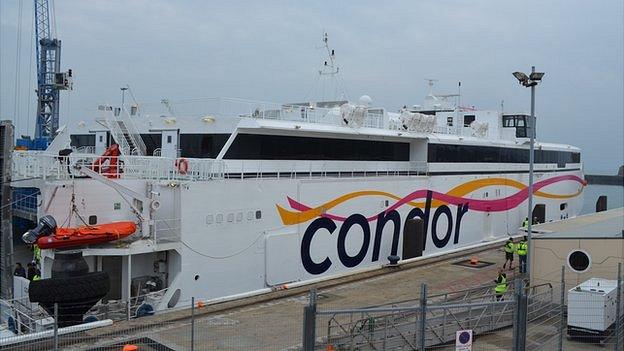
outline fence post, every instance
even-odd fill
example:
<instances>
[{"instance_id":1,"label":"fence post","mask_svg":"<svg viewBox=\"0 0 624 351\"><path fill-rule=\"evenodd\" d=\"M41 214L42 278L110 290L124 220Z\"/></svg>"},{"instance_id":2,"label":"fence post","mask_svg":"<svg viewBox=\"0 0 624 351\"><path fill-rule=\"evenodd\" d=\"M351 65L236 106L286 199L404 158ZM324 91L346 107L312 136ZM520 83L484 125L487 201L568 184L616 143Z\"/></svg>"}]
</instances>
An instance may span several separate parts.
<instances>
[{"instance_id":1,"label":"fence post","mask_svg":"<svg viewBox=\"0 0 624 351\"><path fill-rule=\"evenodd\" d=\"M191 351L194 351L194 341L195 335L194 331L195 323L195 297L192 297L191 300L191 346Z\"/></svg>"},{"instance_id":2,"label":"fence post","mask_svg":"<svg viewBox=\"0 0 624 351\"><path fill-rule=\"evenodd\" d=\"M421 316L420 320L421 322L419 326L420 327L419 336L420 337L419 342L420 347L419 348L420 351L424 351L426 344L426 339L425 335L426 331L426 322L427 300L427 285L423 282L421 285L421 289L420 304L421 310L420 312Z\"/></svg>"},{"instance_id":3,"label":"fence post","mask_svg":"<svg viewBox=\"0 0 624 351\"><path fill-rule=\"evenodd\" d=\"M614 350L621 350L621 342L622 326L621 321L622 317L621 312L621 308L622 300L621 302L622 294L622 263L618 263L617 275L617 287L616 310L616 314L615 337L615 346Z\"/></svg>"},{"instance_id":4,"label":"fence post","mask_svg":"<svg viewBox=\"0 0 624 351\"><path fill-rule=\"evenodd\" d=\"M54 350L57 351L59 350L59 346L58 329L58 303L54 303Z\"/></svg>"},{"instance_id":5,"label":"fence post","mask_svg":"<svg viewBox=\"0 0 624 351\"><path fill-rule=\"evenodd\" d=\"M131 316L130 307L130 301L129 298L126 302L126 320L129 321Z\"/></svg>"},{"instance_id":6,"label":"fence post","mask_svg":"<svg viewBox=\"0 0 624 351\"><path fill-rule=\"evenodd\" d=\"M558 347L557 351L563 351L563 340L565 325L565 317L564 319L565 311L565 292L566 288L565 287L565 266L561 266L561 273L560 290L561 288L560 297L560 323L559 328Z\"/></svg>"},{"instance_id":7,"label":"fence post","mask_svg":"<svg viewBox=\"0 0 624 351\"><path fill-rule=\"evenodd\" d=\"M525 294L523 281L520 279L516 279L514 283L515 290L514 292L516 305L515 308L514 330L513 337L513 351L524 351L526 343L526 333L527 311L527 298Z\"/></svg>"},{"instance_id":8,"label":"fence post","mask_svg":"<svg viewBox=\"0 0 624 351\"><path fill-rule=\"evenodd\" d=\"M315 288L312 288L309 293L309 305L304 307L303 335L302 340L303 351L314 351L315 347L316 315L316 299L317 293Z\"/></svg>"}]
</instances>

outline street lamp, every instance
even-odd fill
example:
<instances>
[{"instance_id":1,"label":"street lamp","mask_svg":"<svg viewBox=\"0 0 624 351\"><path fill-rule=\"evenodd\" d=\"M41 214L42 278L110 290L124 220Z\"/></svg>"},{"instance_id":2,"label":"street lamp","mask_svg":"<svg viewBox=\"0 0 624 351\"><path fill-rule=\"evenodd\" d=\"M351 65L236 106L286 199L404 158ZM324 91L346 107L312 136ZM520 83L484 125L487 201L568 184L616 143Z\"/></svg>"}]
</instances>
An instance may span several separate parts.
<instances>
[{"instance_id":1,"label":"street lamp","mask_svg":"<svg viewBox=\"0 0 624 351\"><path fill-rule=\"evenodd\" d=\"M521 72L513 72L514 76L522 86L531 88L531 113L530 120L528 124L529 129L530 143L529 168L528 202L528 225L527 229L528 247L526 269L530 282L531 274L530 266L533 249L532 244L532 222L533 218L532 214L533 206L533 180L534 158L535 120L535 86L540 82L544 75L544 72L535 72L535 66L532 66L531 74L528 76Z\"/></svg>"}]
</instances>

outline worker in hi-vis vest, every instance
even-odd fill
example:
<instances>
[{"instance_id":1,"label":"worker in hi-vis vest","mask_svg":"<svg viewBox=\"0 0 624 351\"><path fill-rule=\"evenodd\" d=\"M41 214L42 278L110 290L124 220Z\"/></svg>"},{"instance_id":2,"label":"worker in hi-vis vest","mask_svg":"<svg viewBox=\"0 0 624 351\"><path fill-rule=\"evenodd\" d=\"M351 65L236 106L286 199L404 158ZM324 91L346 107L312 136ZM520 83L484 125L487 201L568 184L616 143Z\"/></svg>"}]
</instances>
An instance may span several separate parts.
<instances>
[{"instance_id":1,"label":"worker in hi-vis vest","mask_svg":"<svg viewBox=\"0 0 624 351\"><path fill-rule=\"evenodd\" d=\"M495 281L496 284L494 290L496 296L496 300L499 301L503 300L503 295L506 293L507 289L507 279L506 275L503 270L499 268L498 272L498 276L496 280Z\"/></svg>"},{"instance_id":2,"label":"worker in hi-vis vest","mask_svg":"<svg viewBox=\"0 0 624 351\"><path fill-rule=\"evenodd\" d=\"M32 246L33 250L33 261L39 264L41 260L41 250L36 243Z\"/></svg>"},{"instance_id":3,"label":"worker in hi-vis vest","mask_svg":"<svg viewBox=\"0 0 624 351\"><path fill-rule=\"evenodd\" d=\"M514 269L513 264L514 254L516 251L516 246L514 243L512 238L509 238L505 244L504 248L505 254L505 262L503 265L503 269L506 269L506 266L509 261L509 270L513 270Z\"/></svg>"},{"instance_id":4,"label":"worker in hi-vis vest","mask_svg":"<svg viewBox=\"0 0 624 351\"><path fill-rule=\"evenodd\" d=\"M527 238L525 235L522 240L518 243L517 248L517 253L519 257L519 261L520 271L521 274L527 273L526 271L527 261L528 245Z\"/></svg>"},{"instance_id":5,"label":"worker in hi-vis vest","mask_svg":"<svg viewBox=\"0 0 624 351\"><path fill-rule=\"evenodd\" d=\"M528 217L525 217L524 221L522 223L522 228L524 229L528 229L529 222Z\"/></svg>"}]
</instances>

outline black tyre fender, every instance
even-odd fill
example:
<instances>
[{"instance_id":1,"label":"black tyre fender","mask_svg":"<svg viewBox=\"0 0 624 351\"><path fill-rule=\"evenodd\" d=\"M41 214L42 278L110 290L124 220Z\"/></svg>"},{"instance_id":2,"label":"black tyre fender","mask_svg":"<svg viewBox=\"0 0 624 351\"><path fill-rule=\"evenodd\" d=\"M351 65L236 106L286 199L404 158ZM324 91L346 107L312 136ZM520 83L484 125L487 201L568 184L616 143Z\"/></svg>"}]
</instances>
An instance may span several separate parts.
<instances>
[{"instance_id":1,"label":"black tyre fender","mask_svg":"<svg viewBox=\"0 0 624 351\"><path fill-rule=\"evenodd\" d=\"M29 287L29 297L31 302L48 303L69 303L82 301L105 296L110 289L110 279L107 272L94 272L83 275L66 278L54 278L31 281Z\"/></svg>"}]
</instances>

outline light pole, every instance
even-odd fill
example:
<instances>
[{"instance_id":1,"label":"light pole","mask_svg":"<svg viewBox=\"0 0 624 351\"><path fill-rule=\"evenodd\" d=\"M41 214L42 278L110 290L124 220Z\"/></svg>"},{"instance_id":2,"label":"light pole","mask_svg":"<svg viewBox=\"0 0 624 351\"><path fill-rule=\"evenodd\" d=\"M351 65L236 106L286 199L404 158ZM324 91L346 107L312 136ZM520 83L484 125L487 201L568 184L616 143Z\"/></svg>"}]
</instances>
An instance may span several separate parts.
<instances>
[{"instance_id":1,"label":"light pole","mask_svg":"<svg viewBox=\"0 0 624 351\"><path fill-rule=\"evenodd\" d=\"M526 268L530 284L531 272L531 259L533 250L532 243L532 222L533 218L532 214L533 206L533 180L534 158L534 143L536 126L535 115L535 88L545 74L542 72L535 72L535 66L532 66L531 74L528 76L521 72L514 72L513 74L522 86L531 88L531 114L529 123L527 125L529 129L530 144L529 165L528 205L528 225L527 229L528 247Z\"/></svg>"}]
</instances>

